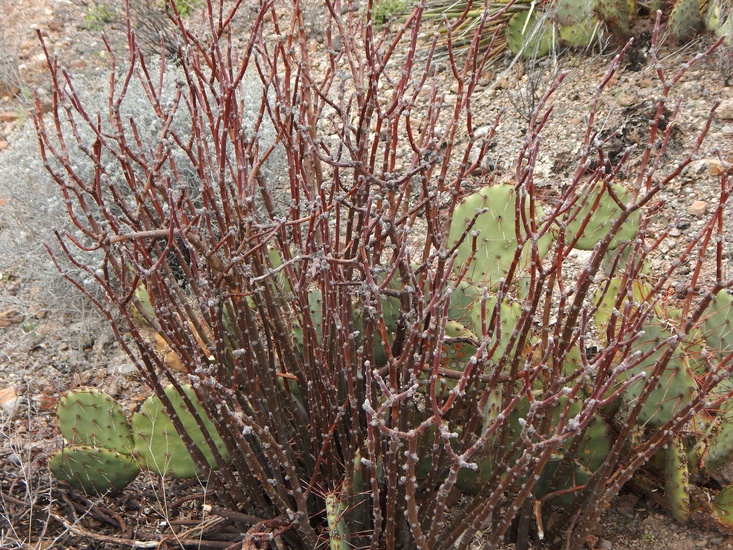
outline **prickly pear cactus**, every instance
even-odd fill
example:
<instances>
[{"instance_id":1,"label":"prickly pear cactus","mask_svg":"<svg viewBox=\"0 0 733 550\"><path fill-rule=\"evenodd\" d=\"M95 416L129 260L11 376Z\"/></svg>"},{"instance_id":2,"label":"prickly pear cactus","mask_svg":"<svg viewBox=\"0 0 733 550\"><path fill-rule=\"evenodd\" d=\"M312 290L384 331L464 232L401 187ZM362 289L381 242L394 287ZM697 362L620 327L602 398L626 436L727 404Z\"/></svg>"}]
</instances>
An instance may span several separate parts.
<instances>
[{"instance_id":1,"label":"prickly pear cactus","mask_svg":"<svg viewBox=\"0 0 733 550\"><path fill-rule=\"evenodd\" d=\"M681 350L677 349L668 364L657 386L651 393L639 414L637 421L650 427L660 426L668 421L681 409L690 403L697 391L697 385L691 371L688 359ZM635 350L646 352L672 336L671 332L658 321L648 321L644 327L644 334L633 346ZM650 372L665 351L662 347L636 367L627 372L627 376L632 376L643 371ZM632 405L640 395L645 381L641 381L629 387L625 393L625 400Z\"/></svg>"},{"instance_id":2,"label":"prickly pear cactus","mask_svg":"<svg viewBox=\"0 0 733 550\"><path fill-rule=\"evenodd\" d=\"M719 37L725 37L725 43L729 45L733 44L733 3L729 0L711 0L704 15L704 21L706 28Z\"/></svg>"},{"instance_id":3,"label":"prickly pear cactus","mask_svg":"<svg viewBox=\"0 0 733 550\"><path fill-rule=\"evenodd\" d=\"M713 499L712 506L716 514L719 521L729 528L733 528L733 485L730 485L725 488Z\"/></svg>"},{"instance_id":4,"label":"prickly pear cactus","mask_svg":"<svg viewBox=\"0 0 733 550\"><path fill-rule=\"evenodd\" d=\"M507 274L517 252L518 242L515 226L517 207L514 187L510 185L486 186L479 191L469 196L455 209L448 237L448 247L456 246L475 216L476 220L458 247L453 271L458 274L469 260L472 249L472 236L477 235L477 249L464 280L473 284L481 284L490 289L496 286ZM529 241L523 245L519 256L519 270L525 269L531 261L531 247ZM545 234L539 240L537 245L540 258L546 254L551 244L550 234ZM538 221L544 213L539 205L535 205L535 216ZM529 205L525 205L525 212L528 218L530 214ZM520 230L519 241L524 241L526 237Z\"/></svg>"},{"instance_id":5,"label":"prickly pear cactus","mask_svg":"<svg viewBox=\"0 0 733 550\"><path fill-rule=\"evenodd\" d=\"M636 2L633 0L598 0L596 10L598 15L606 24L610 28L622 36L630 36L631 32L631 25L636 12Z\"/></svg>"},{"instance_id":6,"label":"prickly pear cactus","mask_svg":"<svg viewBox=\"0 0 733 550\"><path fill-rule=\"evenodd\" d=\"M675 437L670 443L665 452L666 456L665 479L665 497L670 508L674 518L681 522L685 522L689 519L690 511L690 500L689 477L686 452L680 437Z\"/></svg>"},{"instance_id":7,"label":"prickly pear cactus","mask_svg":"<svg viewBox=\"0 0 733 550\"><path fill-rule=\"evenodd\" d=\"M140 464L157 473L181 477L191 477L197 473L195 466L159 399L154 396L147 398L139 412L133 415L131 426L119 405L107 394L94 390L68 392L61 400L56 411L61 433L70 444L51 458L49 467L56 478L90 494L114 493L123 489L138 475ZM202 451L210 466L216 467L215 461L194 419L173 387L169 386L166 391L187 431ZM210 419L206 416L191 387L186 385L183 390L196 408L204 424L225 460L229 457L221 439L215 431Z\"/></svg>"},{"instance_id":8,"label":"prickly pear cactus","mask_svg":"<svg viewBox=\"0 0 733 550\"><path fill-rule=\"evenodd\" d=\"M132 448L132 434L127 418L118 403L105 393L95 390L81 390L67 393L60 400L56 412L60 430L65 439L72 445L84 445L103 448L122 452L130 452Z\"/></svg>"},{"instance_id":9,"label":"prickly pear cactus","mask_svg":"<svg viewBox=\"0 0 733 550\"><path fill-rule=\"evenodd\" d=\"M135 451L139 455L141 464L153 472L179 478L193 477L199 472L182 439L176 431L159 398L152 396L143 403L139 412L133 415L131 420ZM182 398L173 386L169 386L165 391L186 431L203 454L211 467L218 466L194 417L189 411ZM205 428L214 441L220 454L227 460L228 455L223 442L217 433L211 421L206 415L191 386L184 386L183 391L192 402L203 422Z\"/></svg>"},{"instance_id":10,"label":"prickly pear cactus","mask_svg":"<svg viewBox=\"0 0 733 550\"><path fill-rule=\"evenodd\" d=\"M708 346L716 355L717 359L721 359L733 350L733 296L730 295L727 290L723 289L716 294L709 307L707 316L703 323L703 329L704 337Z\"/></svg>"},{"instance_id":11,"label":"prickly pear cactus","mask_svg":"<svg viewBox=\"0 0 733 550\"><path fill-rule=\"evenodd\" d=\"M500 343L493 356L497 359L507 352L510 339L520 317L521 313L521 306L516 303L503 302L499 311L499 323L496 329L492 329L489 324L496 308L496 297L488 292L484 301L482 288L462 280L452 292L449 314L451 320L462 324L478 337L489 336L484 331L482 316L484 317L487 331L493 330L492 337L496 336L500 331Z\"/></svg>"},{"instance_id":12,"label":"prickly pear cactus","mask_svg":"<svg viewBox=\"0 0 733 550\"><path fill-rule=\"evenodd\" d=\"M649 427L659 426L665 423L680 409L690 403L697 390L697 385L693 373L696 367L693 358L680 346L674 352L657 386L648 397L637 419L639 423ZM674 319L664 316L661 308L657 308L644 324L642 332L632 345L632 350L646 354L666 340L672 337L672 333L665 323L674 321ZM609 284L604 296L596 300L598 307L593 319L600 333L605 333L610 321L621 283L618 279L613 279ZM651 372L664 353L666 347L662 346L643 361L622 375L622 381L642 372ZM624 402L629 406L633 405L639 397L646 381L642 380L630 386L624 393ZM639 281L634 288L634 307L645 301L649 288L645 283Z\"/></svg>"},{"instance_id":13,"label":"prickly pear cactus","mask_svg":"<svg viewBox=\"0 0 733 550\"><path fill-rule=\"evenodd\" d=\"M132 313L136 320L143 324L147 324L149 319L155 319L155 312L153 308L147 288L141 283L135 291L131 307Z\"/></svg>"},{"instance_id":14,"label":"prickly pear cactus","mask_svg":"<svg viewBox=\"0 0 733 550\"><path fill-rule=\"evenodd\" d=\"M574 441L578 436L568 439L561 449L557 450L541 475L534 492L535 496L539 497L551 492L560 491L586 482L602 463L610 451L611 441L607 424L599 415L595 415L580 437L579 441ZM460 490L470 493L477 493L490 476L495 465L490 452L488 457L478 462L478 470L460 470L457 485ZM509 419L509 444L519 438L522 431L521 419L526 418L530 403L524 399L513 411ZM553 411L553 426L558 424L560 414L565 408L568 401L567 397L562 397ZM567 408L566 415L571 419L579 413L582 407L581 402L574 402ZM575 498L571 494L566 497L555 500L568 505Z\"/></svg>"},{"instance_id":15,"label":"prickly pear cactus","mask_svg":"<svg viewBox=\"0 0 733 550\"><path fill-rule=\"evenodd\" d=\"M568 215L573 218L568 225L566 232L566 242L570 242L574 237L579 236L574 247L584 250L590 250L600 241L607 236L613 223L617 220L621 212L620 208L602 184L598 184L583 190L578 202L580 206ZM638 231L640 220L640 214L637 209L628 219L613 239L609 248L613 249L623 242L633 239ZM626 201L630 197L630 193L622 186L615 183L612 188L617 197L622 201Z\"/></svg>"},{"instance_id":16,"label":"prickly pear cactus","mask_svg":"<svg viewBox=\"0 0 733 550\"><path fill-rule=\"evenodd\" d=\"M337 495L333 493L328 493L325 498L327 519L329 536L330 550L348 550L349 546L346 533L346 523L344 517L346 512L346 508L343 502L339 500Z\"/></svg>"},{"instance_id":17,"label":"prickly pear cactus","mask_svg":"<svg viewBox=\"0 0 733 550\"><path fill-rule=\"evenodd\" d=\"M703 15L701 12L701 0L677 0L671 11L667 22L667 26L672 35L678 39L683 41L691 38L704 29Z\"/></svg>"},{"instance_id":18,"label":"prickly pear cactus","mask_svg":"<svg viewBox=\"0 0 733 550\"><path fill-rule=\"evenodd\" d=\"M505 29L505 36L507 45L511 52L515 54L521 53L526 57L542 57L547 55L552 47L553 35L553 30L548 18L540 11L522 11L512 16Z\"/></svg>"},{"instance_id":19,"label":"prickly pear cactus","mask_svg":"<svg viewBox=\"0 0 733 550\"><path fill-rule=\"evenodd\" d=\"M591 45L598 39L602 25L599 19L594 14L597 2L593 0L588 1L578 0L558 0L553 9L558 26L558 31L561 41L568 46L576 48L583 48Z\"/></svg>"},{"instance_id":20,"label":"prickly pear cactus","mask_svg":"<svg viewBox=\"0 0 733 550\"><path fill-rule=\"evenodd\" d=\"M134 480L139 473L139 468L135 459L127 454L108 449L89 446L75 446L64 449L56 454L50 459L49 467L55 478L89 494L113 494L122 490Z\"/></svg>"},{"instance_id":21,"label":"prickly pear cactus","mask_svg":"<svg viewBox=\"0 0 733 550\"><path fill-rule=\"evenodd\" d=\"M139 474L139 468L132 454L132 436L130 426L120 406L107 394L94 390L82 390L67 393L60 401L57 410L57 417L61 433L71 445L54 455L49 462L49 468L57 479L89 494L115 493L125 488Z\"/></svg>"},{"instance_id":22,"label":"prickly pear cactus","mask_svg":"<svg viewBox=\"0 0 733 550\"><path fill-rule=\"evenodd\" d=\"M702 333L708 347L713 353L717 360L722 360L733 351L733 297L725 290L721 290L716 294L709 307L702 326ZM707 473L713 473L729 461L733 453L733 402L725 403L715 421L709 427L709 447L704 462L704 468ZM725 393L733 389L732 380L723 380L716 390Z\"/></svg>"},{"instance_id":23,"label":"prickly pear cactus","mask_svg":"<svg viewBox=\"0 0 733 550\"><path fill-rule=\"evenodd\" d=\"M707 448L705 454L701 457L701 465L706 473L709 475L714 473L723 466L728 463L733 456L733 401L725 402L714 419L708 421L708 428L706 436ZM719 390L726 393L733 389L733 381L729 380L724 380Z\"/></svg>"}]
</instances>

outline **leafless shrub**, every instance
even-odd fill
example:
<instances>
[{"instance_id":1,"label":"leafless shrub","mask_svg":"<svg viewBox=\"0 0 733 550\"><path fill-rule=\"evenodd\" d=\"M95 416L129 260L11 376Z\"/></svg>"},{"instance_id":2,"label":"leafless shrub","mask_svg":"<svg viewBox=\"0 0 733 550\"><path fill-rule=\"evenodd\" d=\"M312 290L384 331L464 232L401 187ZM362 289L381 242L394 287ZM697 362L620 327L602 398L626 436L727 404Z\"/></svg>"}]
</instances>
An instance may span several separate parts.
<instances>
[{"instance_id":1,"label":"leafless shrub","mask_svg":"<svg viewBox=\"0 0 733 550\"><path fill-rule=\"evenodd\" d=\"M178 18L182 73L170 98L163 93L169 63L150 64L130 33L131 66L112 71L106 108L97 111L85 103L69 75L48 60L55 88L52 116L36 118L44 163L64 198L72 229L55 232L64 257L74 268L62 272L112 322L119 341L168 411L223 510L243 521L242 544L305 548L344 544L374 548L465 548L480 528L494 546L519 522L532 525L539 541L549 508L562 504L560 518L546 535L578 549L614 495L634 473L696 418L719 406L733 392L716 388L732 371L731 355L701 354L692 380L673 403L654 397L679 349L687 348L716 292L733 286L724 276L721 233L730 186L723 175L719 203L696 239L665 272L642 281L644 259L665 240L645 233L657 196L690 161L692 153L675 167L661 163L671 130L660 129L662 108L686 67L671 76L658 69L663 88L646 147L640 152L631 187L622 193L613 183L635 150L627 149L614 167L606 165L595 127L600 94L619 68L615 58L588 109L588 126L575 171L558 201L543 206L533 178L551 98L562 76L537 101L509 191L515 202L495 217L496 234L477 223L486 208L464 207L460 197L481 183L474 180L493 135L475 137L470 100L489 55L480 51L481 23L464 57L449 56L447 72L440 76L433 63L436 37L418 57L422 6L415 7L401 28L374 30L371 1L362 12L351 3L327 2L325 64L316 72L298 2L262 2L246 44L238 49L229 26L240 3L210 6L208 39L195 38ZM207 438L216 465L211 467L182 425L163 390L165 381L177 386L190 382L226 447L226 454ZM673 273L687 260L693 264L690 291L661 339L644 340ZM577 278L565 274L571 248L609 207L612 211ZM184 379L170 371L141 333L136 312L158 331L185 366ZM473 330L457 328L450 312L459 293L472 293ZM281 149L285 185L271 186L262 168ZM137 81L148 109L130 118L121 109ZM648 406L668 410L657 427L634 439ZM606 445L593 467L578 468L585 444ZM462 509L450 509L449 496L457 485L468 490ZM244 99L250 74L262 80L253 104ZM71 159L75 147L90 159L85 171ZM614 244L631 224L633 236L615 250ZM152 144L141 139L142 126L154 127ZM607 301L608 321L592 320ZM150 308L140 303L139 287L148 290ZM693 373L675 366L676 382ZM708 264L714 273L706 282L699 275ZM474 276L480 265L496 278Z\"/></svg>"},{"instance_id":2,"label":"leafless shrub","mask_svg":"<svg viewBox=\"0 0 733 550\"><path fill-rule=\"evenodd\" d=\"M19 52L19 45L15 36L9 36L8 27L4 26L0 31L0 44L2 44L2 49L0 49L0 96L9 95L14 95L21 91L23 85L18 65L19 61L18 50ZM0 3L0 9L6 17L13 17L15 13L12 0L2 0Z\"/></svg>"}]
</instances>

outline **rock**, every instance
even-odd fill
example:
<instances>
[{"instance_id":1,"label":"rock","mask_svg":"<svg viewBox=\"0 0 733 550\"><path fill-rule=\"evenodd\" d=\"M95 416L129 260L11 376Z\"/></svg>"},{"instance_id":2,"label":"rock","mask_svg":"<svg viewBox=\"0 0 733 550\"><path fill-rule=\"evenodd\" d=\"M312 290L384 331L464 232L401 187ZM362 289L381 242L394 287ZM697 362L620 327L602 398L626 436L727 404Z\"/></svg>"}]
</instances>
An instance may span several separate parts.
<instances>
[{"instance_id":1,"label":"rock","mask_svg":"<svg viewBox=\"0 0 733 550\"><path fill-rule=\"evenodd\" d=\"M617 512L624 517L629 518L634 518L636 506L639 500L637 496L632 493L628 493L617 498L616 509Z\"/></svg>"},{"instance_id":2,"label":"rock","mask_svg":"<svg viewBox=\"0 0 733 550\"><path fill-rule=\"evenodd\" d=\"M726 172L731 172L731 166L727 163L723 163L718 159L714 158L712 159L706 159L706 164L709 172L711 176L718 176Z\"/></svg>"},{"instance_id":3,"label":"rock","mask_svg":"<svg viewBox=\"0 0 733 550\"><path fill-rule=\"evenodd\" d=\"M37 410L48 411L55 410L58 400L53 388L47 387L40 392L32 396L32 400Z\"/></svg>"},{"instance_id":4,"label":"rock","mask_svg":"<svg viewBox=\"0 0 733 550\"><path fill-rule=\"evenodd\" d=\"M57 33L61 32L64 28L64 21L60 19L52 19L48 24L48 28L52 31Z\"/></svg>"},{"instance_id":5,"label":"rock","mask_svg":"<svg viewBox=\"0 0 733 550\"><path fill-rule=\"evenodd\" d=\"M24 315L17 311L12 309L8 309L0 312L0 328L6 328L14 325L23 323L25 319Z\"/></svg>"},{"instance_id":6,"label":"rock","mask_svg":"<svg viewBox=\"0 0 733 550\"><path fill-rule=\"evenodd\" d=\"M107 368L107 372L111 375L119 374L120 375L129 375L137 372L137 368L134 363L130 362L124 362L120 363L111 363Z\"/></svg>"},{"instance_id":7,"label":"rock","mask_svg":"<svg viewBox=\"0 0 733 550\"><path fill-rule=\"evenodd\" d=\"M718 108L715 113L716 118L726 120L733 120L733 99L726 99L721 102Z\"/></svg>"},{"instance_id":8,"label":"rock","mask_svg":"<svg viewBox=\"0 0 733 550\"><path fill-rule=\"evenodd\" d=\"M647 88L655 86L657 82L655 79L649 78L645 78L639 81L639 88Z\"/></svg>"},{"instance_id":9,"label":"rock","mask_svg":"<svg viewBox=\"0 0 733 550\"><path fill-rule=\"evenodd\" d=\"M0 389L0 409L4 415L12 417L19 404L19 397L13 387L8 387Z\"/></svg>"},{"instance_id":10,"label":"rock","mask_svg":"<svg viewBox=\"0 0 733 550\"><path fill-rule=\"evenodd\" d=\"M606 539L600 538L596 544L595 548L598 550L612 550L613 546L612 542Z\"/></svg>"},{"instance_id":11,"label":"rock","mask_svg":"<svg viewBox=\"0 0 733 550\"><path fill-rule=\"evenodd\" d=\"M688 208L688 213L695 216L699 216L704 215L707 211L708 206L706 202L698 200L695 200Z\"/></svg>"},{"instance_id":12,"label":"rock","mask_svg":"<svg viewBox=\"0 0 733 550\"><path fill-rule=\"evenodd\" d=\"M618 105L621 107L629 107L633 105L637 100L636 95L631 93L623 93L618 99Z\"/></svg>"},{"instance_id":13,"label":"rock","mask_svg":"<svg viewBox=\"0 0 733 550\"><path fill-rule=\"evenodd\" d=\"M11 83L4 83L0 82L0 97L13 97L17 95L20 91L19 87Z\"/></svg>"},{"instance_id":14,"label":"rock","mask_svg":"<svg viewBox=\"0 0 733 550\"><path fill-rule=\"evenodd\" d=\"M19 116L17 112L11 111L4 111L0 112L0 122L13 122L17 120Z\"/></svg>"}]
</instances>

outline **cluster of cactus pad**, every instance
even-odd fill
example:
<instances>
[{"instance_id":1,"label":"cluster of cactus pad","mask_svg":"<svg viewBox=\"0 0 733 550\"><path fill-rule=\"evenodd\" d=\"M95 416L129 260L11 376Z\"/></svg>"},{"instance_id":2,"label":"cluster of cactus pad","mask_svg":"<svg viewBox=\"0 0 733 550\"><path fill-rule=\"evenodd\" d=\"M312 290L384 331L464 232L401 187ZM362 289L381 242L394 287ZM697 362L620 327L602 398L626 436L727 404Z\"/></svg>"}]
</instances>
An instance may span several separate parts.
<instances>
[{"instance_id":1,"label":"cluster of cactus pad","mask_svg":"<svg viewBox=\"0 0 733 550\"><path fill-rule=\"evenodd\" d=\"M512 334L521 317L521 306L509 297L511 293L497 293L500 284L506 284L511 265L515 269L513 285L520 297L522 292L522 272L531 261L541 260L552 244L552 232L546 232L531 246L526 234L517 233L517 216L522 216L511 185L488 186L467 197L456 207L447 243L455 252L454 273L461 278L451 292L441 361L447 390L452 389L482 340L494 349L489 364L511 355ZM729 461L733 452L733 410L733 406L722 409L716 418L695 420L708 426L708 431L698 441L686 442L678 438L658 455L659 474L665 481L665 493L670 510L682 521L690 517L690 472L709 475ZM554 455L538 482L536 497L584 484L609 453L612 427L639 398L644 380L629 386L612 405L598 412L576 442L572 437ZM698 359L701 349L676 350L656 388L646 400L636 420L641 430L652 430L664 424L693 399L697 392L695 373L705 368ZM604 185L596 184L585 188L574 209L567 213L562 234L567 244L579 249L590 250L607 237L621 210L615 200L626 201L630 194L620 185L612 185L613 200ZM633 352L645 353L659 348L618 380L618 385L655 364L663 353L660 343L672 337L672 326L679 321L679 311L657 307L646 319L642 336L635 341ZM716 298L702 327L701 340L712 353L723 355L733 352L733 298L724 290ZM603 333L613 314L622 305L617 302L622 281L611 277L603 288L599 288L594 319L598 332ZM469 493L477 493L494 469L490 452L475 470L460 472L457 487ZM707 511L715 514L719 524L733 528L733 508L732 489L721 492ZM634 239L639 228L640 217L637 211L614 234L609 250ZM508 441L519 438L529 403L526 399L513 410L509 420ZM501 402L500 388L484 406L485 425L494 420ZM387 327L396 326L399 309L385 297L382 309ZM560 399L554 415L578 413L581 403ZM644 304L651 289L648 283L639 280L635 285L634 303ZM570 350L564 369L569 372L578 367L580 350ZM320 321L318 307L311 307L309 312L318 327ZM424 474L431 468L427 458L420 468ZM320 301L320 292L314 289L312 305ZM535 205L536 218L542 218L541 206ZM492 316L496 321L487 328ZM572 502L572 494L563 499Z\"/></svg>"},{"instance_id":2,"label":"cluster of cactus pad","mask_svg":"<svg viewBox=\"0 0 733 550\"><path fill-rule=\"evenodd\" d=\"M505 33L508 48L515 54L520 54L530 57L540 57L548 54L557 42L569 47L587 47L597 41L604 24L622 36L630 36L637 14L644 13L653 15L660 9L666 15L668 32L679 40L687 40L706 29L730 41L733 34L733 20L730 0L676 0L672 1L654 0L647 1L635 0L559 0L551 4L549 12L537 8L534 2L519 2L514 5L516 11L507 22Z\"/></svg>"},{"instance_id":3,"label":"cluster of cactus pad","mask_svg":"<svg viewBox=\"0 0 733 550\"><path fill-rule=\"evenodd\" d=\"M517 219L543 219L541 206L518 201L512 185L492 185L466 197L455 209L447 244L453 250L455 283L451 292L441 362L445 391L452 390L481 343L492 351L487 364L499 368L501 359L512 355L513 335L522 316L523 274L532 262L540 261L561 234L565 245L589 251L615 231L607 249L612 250L635 238L640 225L639 213L631 214L620 228L612 229L630 195L620 186L587 185L556 229L540 231L533 227L531 239ZM51 459L51 470L57 478L89 493L107 493L121 490L137 477L140 467L165 475L190 478L198 471L158 397L149 397L129 422L117 403L102 392L87 390L68 393L60 402L57 413L61 432L70 444ZM653 430L665 424L697 395L696 373L703 371L702 349L721 357L733 352L733 298L724 290L717 295L700 329L697 347L676 350L652 393L646 399L636 419L640 431ZM704 427L698 439L676 439L652 461L665 481L665 494L673 514L683 521L690 516L690 475L711 475L733 456L733 405L723 407L714 415L694 421ZM610 433L638 399L646 382L642 380L625 388L611 405L598 411L584 430L557 449L537 484L537 496L571 488L588 480L610 451ZM643 370L653 368L664 351L661 343L671 338L681 312L657 305L646 315L642 335L634 341L632 350L649 356L617 380L619 386ZM620 292L622 281L613 275L597 289L594 322L601 339L617 310L647 306L651 287L642 278L634 283L633 298ZM177 389L170 387L165 391L185 430L213 468L217 466L198 425ZM489 451L476 470L460 472L458 487L465 492L477 493L494 468ZM708 507L721 525L733 530L733 488L724 490ZM227 455L223 445L189 385L180 389L199 415L223 457ZM524 397L510 415L507 436L510 442L520 436L529 401ZM398 300L384 296L380 310L388 330L395 332L401 313ZM321 290L311 289L307 313L320 340L322 331ZM495 420L503 399L499 385L483 407L484 426ZM576 415L581 403L560 398L553 414ZM569 349L563 369L566 374L578 368L581 349ZM302 346L302 330L294 326L295 346ZM727 391L733 382L724 381L721 391ZM356 318L357 330L364 320ZM564 499L573 501L571 492ZM335 511L334 530L338 528ZM387 361L384 352L377 355Z\"/></svg>"},{"instance_id":4,"label":"cluster of cactus pad","mask_svg":"<svg viewBox=\"0 0 733 550\"><path fill-rule=\"evenodd\" d=\"M57 417L60 430L68 444L51 458L49 467L57 479L89 494L115 493L125 488L138 476L141 467L158 474L181 478L193 477L198 473L198 469L159 398L155 396L148 397L129 421L120 405L107 394L91 389L67 392L57 406ZM168 386L165 393L189 437L193 440L212 468L216 464L197 421L187 407L182 396L173 386ZM202 408L191 386L182 386L181 391L191 403L222 455L226 456L224 445Z\"/></svg>"},{"instance_id":5,"label":"cluster of cactus pad","mask_svg":"<svg viewBox=\"0 0 733 550\"><path fill-rule=\"evenodd\" d=\"M498 313L501 342L494 357L504 356L509 337L520 316L520 308L508 300L506 292L497 293L497 284L506 282L510 265L521 267L513 276L517 293L522 294L521 270L530 260L530 242L515 222L522 211L516 206L512 186L495 186L485 188L468 197L456 207L448 243L457 248L454 271L463 277L451 295L450 317L463 323L464 341L479 341L487 336L483 321ZM733 296L722 289L714 299L699 330L690 340L697 343L676 349L656 387L647 398L636 420L641 432L652 431L665 424L694 399L698 392L696 376L707 368L701 358L707 351L721 360L733 351ZM690 476L706 477L714 473L733 458L733 405L725 404L715 415L695 418L694 425L706 427L698 438L686 439L677 436L652 462L665 482L665 496L669 508L676 518L686 522L692 512ZM537 486L537 496L584 483L608 454L611 427L623 421L624 416L640 396L645 383L642 379L626 388L612 405L601 410L582 434L582 441L568 440L545 469ZM598 183L585 187L574 208L563 220L563 230L552 233L562 235L565 243L579 249L591 250L606 237L622 211L616 200L627 202L631 195L622 187L615 184L611 189L614 199L609 196L609 189ZM649 356L618 379L618 385L645 370L650 371L664 353L662 343L670 339L681 318L681 311L657 304L650 311L632 350ZM594 321L598 333L603 336L614 314L625 307L641 307L650 303L651 285L642 278L634 283L634 298L623 295L621 278L611 277L598 288ZM703 506L721 528L733 529L733 486L725 489L710 503L698 497L697 507ZM635 239L641 219L636 211L615 233L608 250ZM459 486L465 491L476 492L493 467L488 456L477 470L464 475ZM510 418L509 440L518 438L521 432L520 419L526 417L527 401L514 409ZM549 247L549 231L532 246L539 261ZM563 367L566 373L577 367L579 350L571 350ZM466 367L446 356L446 367L461 371ZM733 388L733 382L725 379L716 391L726 392ZM570 416L577 402L568 407L560 402L555 412L565 409ZM463 357L472 357L475 349L463 349ZM472 239L459 240L467 229ZM504 297L500 308L495 308L500 294ZM561 463L564 471L557 474ZM487 406L487 416L493 413Z\"/></svg>"},{"instance_id":6,"label":"cluster of cactus pad","mask_svg":"<svg viewBox=\"0 0 733 550\"><path fill-rule=\"evenodd\" d=\"M441 359L446 390L452 389L482 340L493 350L490 365L511 354L512 335L521 317L521 306L507 292L497 293L499 285L506 284L513 265L512 284L521 298L523 272L532 261L540 261L552 246L553 232L547 231L533 242L520 231L517 235L517 216L526 217L530 205L518 205L512 185L490 185L465 198L455 209L447 244L455 250L454 273L461 278L451 293ZM129 422L117 403L108 396L93 390L70 392L60 402L57 413L61 432L70 444L51 459L51 468L56 477L90 493L117 492L136 478L140 467L165 475L190 478L198 471L158 397L149 397ZM609 451L610 423L638 398L644 383L629 385L611 411L600 411L581 436L582 441L569 440L557 453L539 481L538 491L559 491L588 478ZM710 474L727 462L733 451L733 405L708 422L704 451L698 442L687 446L680 441L663 454L670 506L680 518L687 508L676 503L689 499L687 461L694 465L691 469ZM628 194L622 186L613 185L614 201L605 186L599 184L588 186L564 220L563 237L567 245L588 251L607 236L621 211L616 200L626 201ZM703 368L690 350L676 350L657 387L645 403L636 421L646 429L661 426L693 399L697 391L695 371ZM708 349L721 356L733 352L733 298L721 290L701 330ZM678 321L679 311L655 309L646 320L643 337L637 338L633 351L647 352L672 335L670 326ZM620 279L612 278L598 292L594 322L602 335L619 303ZM199 428L178 392L171 386L165 391L186 430L213 468L216 464ZM478 491L486 474L494 469L489 457L476 471L463 473L458 486L469 493ZM640 223L637 212L616 232L609 249L634 239ZM400 316L399 304L385 296L381 310L388 330L395 330ZM310 291L308 312L319 339L321 327L320 289ZM190 385L181 389L194 405L224 457L224 446L201 408ZM528 403L518 405L510 418L509 438L517 438L521 431L519 422ZM621 378L619 383L654 365L662 353L661 348ZM501 397L499 389L484 409L486 424L496 416ZM634 302L643 304L649 289L647 282L636 282ZM570 350L564 369L576 369L580 350ZM302 332L294 326L295 345L302 345ZM577 403L566 407L560 403L556 411L566 408L569 415ZM536 219L542 219L540 204L534 205ZM717 511L722 518L728 517L727 509ZM563 461L567 449L573 454Z\"/></svg>"}]
</instances>

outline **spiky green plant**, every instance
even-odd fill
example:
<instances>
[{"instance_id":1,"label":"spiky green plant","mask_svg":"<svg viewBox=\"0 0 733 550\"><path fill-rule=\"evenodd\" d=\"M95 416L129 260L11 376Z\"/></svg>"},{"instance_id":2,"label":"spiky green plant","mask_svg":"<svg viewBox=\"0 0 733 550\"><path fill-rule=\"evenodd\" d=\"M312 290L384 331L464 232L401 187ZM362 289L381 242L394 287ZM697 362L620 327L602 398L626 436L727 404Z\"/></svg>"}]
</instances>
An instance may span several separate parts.
<instances>
[{"instance_id":1,"label":"spiky green plant","mask_svg":"<svg viewBox=\"0 0 733 550\"><path fill-rule=\"evenodd\" d=\"M173 406L175 423L165 411L160 398L154 395L146 399L129 422L118 403L105 393L93 389L72 391L65 394L56 409L59 428L68 445L51 458L49 467L56 478L90 494L114 493L123 489L137 477L141 466L158 474L184 478L194 476L200 472L183 439L176 430L175 424L180 422L185 437L194 443L210 467L218 466L205 441L211 437L221 451L219 455L224 462L229 458L220 439L190 386L177 387L169 386L165 390L165 399ZM188 410L189 403L193 410Z\"/></svg>"},{"instance_id":2,"label":"spiky green plant","mask_svg":"<svg viewBox=\"0 0 733 550\"><path fill-rule=\"evenodd\" d=\"M730 40L733 8L730 0L686 0L639 2L635 0L549 0L543 1L519 0L515 1L505 0L496 2L428 0L424 17L435 20L449 19L450 23L442 32L447 35L444 46L450 41L453 50L468 47L476 32L480 33L479 43L487 52L490 59L495 60L507 50L530 59L544 56L559 47L584 48L592 45L610 29L611 33L625 40L632 36L634 24L640 17L655 16L658 9L662 11L669 34L679 41L687 41L707 29Z\"/></svg>"}]
</instances>

